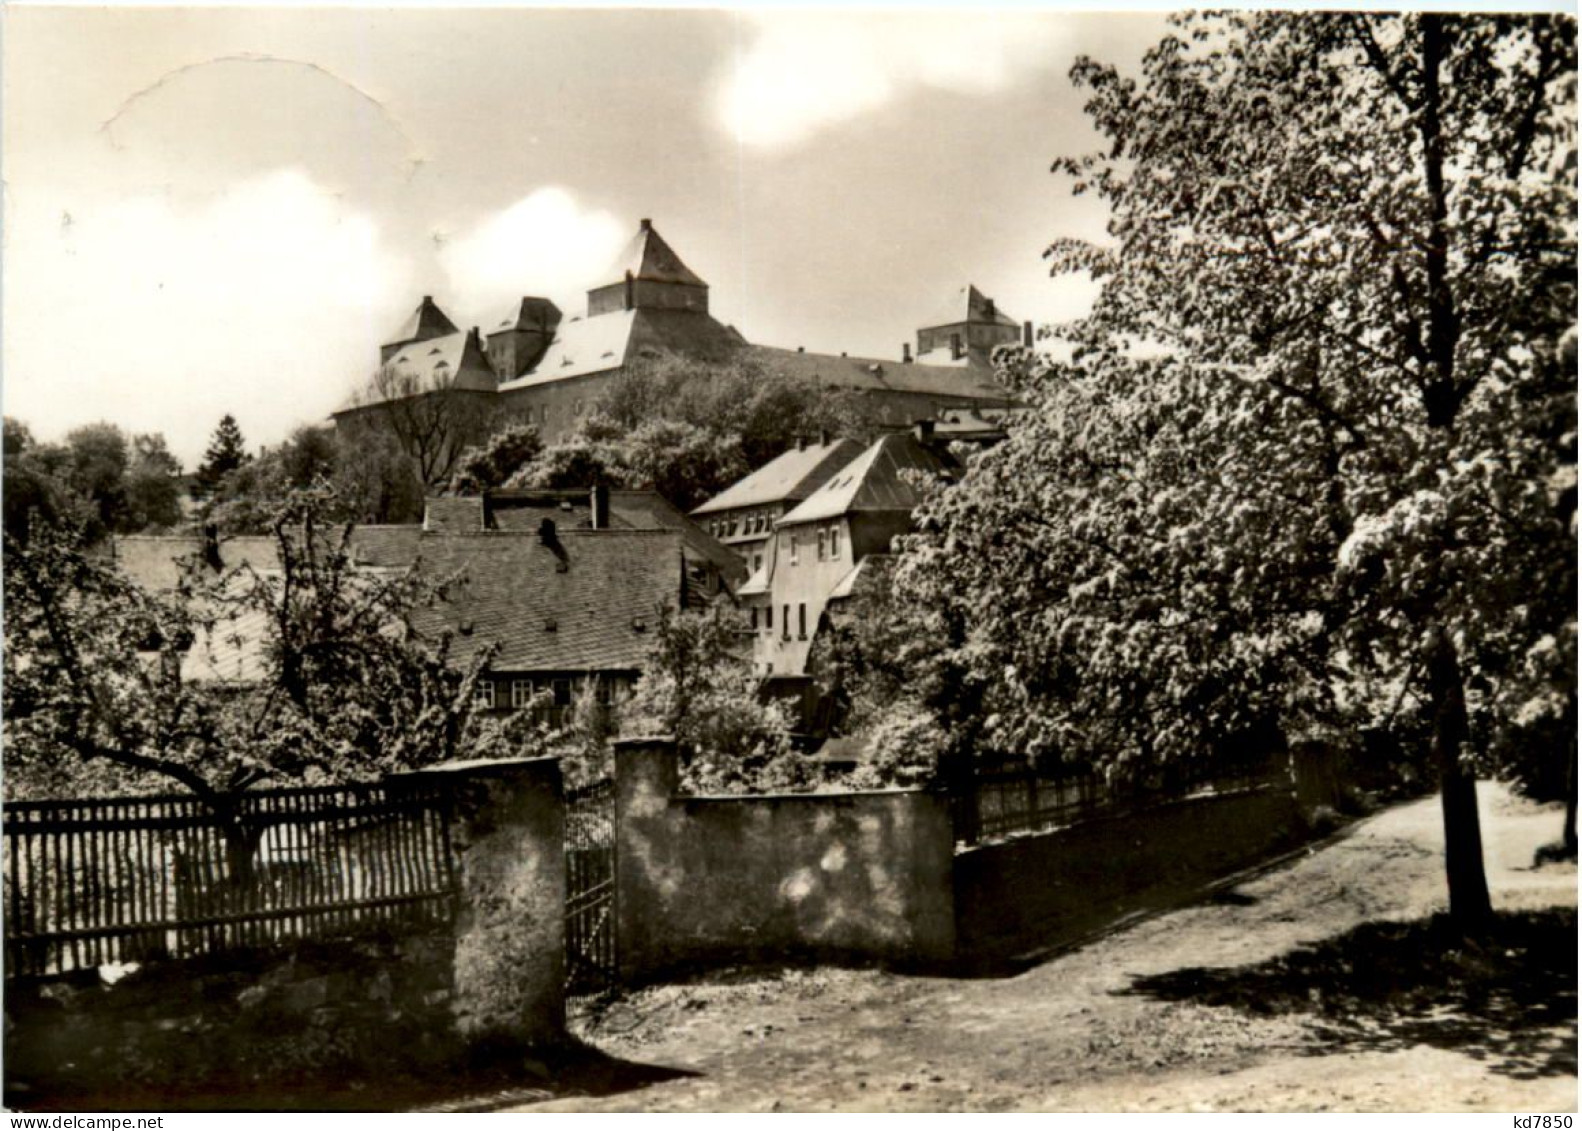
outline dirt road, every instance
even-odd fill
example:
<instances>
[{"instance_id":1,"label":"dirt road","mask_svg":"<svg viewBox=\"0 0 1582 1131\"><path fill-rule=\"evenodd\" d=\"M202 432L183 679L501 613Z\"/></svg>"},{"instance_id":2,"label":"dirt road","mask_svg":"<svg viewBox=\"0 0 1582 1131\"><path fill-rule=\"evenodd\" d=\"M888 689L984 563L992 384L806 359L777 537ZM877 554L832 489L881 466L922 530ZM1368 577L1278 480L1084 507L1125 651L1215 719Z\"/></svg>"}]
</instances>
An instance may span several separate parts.
<instances>
[{"instance_id":1,"label":"dirt road","mask_svg":"<svg viewBox=\"0 0 1582 1131\"><path fill-rule=\"evenodd\" d=\"M1502 918L1499 937L1478 948L1447 941L1427 920L1444 906L1438 802L1430 798L1375 815L1322 848L1194 906L1152 918L1009 978L970 980L906 977L871 971L798 971L657 988L621 1004L584 1031L584 1037L614 1057L690 1074L601 1098L573 1097L517 1108L532 1111L929 1110L1571 1111L1576 1109L1575 867L1531 868L1535 848L1558 837L1560 812L1518 801L1497 786L1479 788L1491 889Z\"/></svg>"}]
</instances>

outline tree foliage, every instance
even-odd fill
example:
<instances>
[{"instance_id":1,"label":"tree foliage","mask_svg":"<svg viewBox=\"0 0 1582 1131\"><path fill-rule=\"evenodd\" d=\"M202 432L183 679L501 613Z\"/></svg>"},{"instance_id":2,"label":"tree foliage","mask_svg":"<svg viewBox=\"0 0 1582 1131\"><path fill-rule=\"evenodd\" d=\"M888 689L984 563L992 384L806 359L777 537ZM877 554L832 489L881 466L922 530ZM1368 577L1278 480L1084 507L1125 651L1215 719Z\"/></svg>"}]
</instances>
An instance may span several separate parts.
<instances>
[{"instance_id":1,"label":"tree foliage","mask_svg":"<svg viewBox=\"0 0 1582 1131\"><path fill-rule=\"evenodd\" d=\"M246 565L218 573L198 556L188 563L182 585L168 594L143 591L104 556L85 551L80 530L39 524L26 547L7 541L4 579L7 614L3 693L9 792L91 794L168 789L173 782L221 809L237 792L259 784L353 780L445 759L517 753L531 740L526 716L487 720L473 712L473 686L489 658L487 649L466 666L451 664L447 636L425 637L413 627L411 612L440 594L417 570L372 572L353 567L349 525L324 523L325 499L314 491L289 497L276 513L272 533L277 564L265 570ZM200 661L209 651L228 659L211 667Z\"/></svg>"},{"instance_id":2,"label":"tree foliage","mask_svg":"<svg viewBox=\"0 0 1582 1131\"><path fill-rule=\"evenodd\" d=\"M760 698L758 680L741 656L747 630L736 610L719 600L704 611L660 609L642 676L621 711L621 729L624 734L673 734L683 756L683 783L697 792L745 792L797 788L811 784L811 768L791 751L789 723L781 708Z\"/></svg>"},{"instance_id":3,"label":"tree foliage","mask_svg":"<svg viewBox=\"0 0 1582 1131\"><path fill-rule=\"evenodd\" d=\"M205 493L213 492L225 476L246 464L250 459L242 433L233 415L227 413L221 419L215 430L204 456L195 473L199 489Z\"/></svg>"},{"instance_id":4,"label":"tree foliage","mask_svg":"<svg viewBox=\"0 0 1582 1131\"><path fill-rule=\"evenodd\" d=\"M1077 192L1096 192L1111 208L1110 241L1099 247L1061 240L1048 250L1054 272L1090 272L1103 286L1090 317L1061 330L1070 356L1013 354L1006 374L1033 410L1003 445L973 459L961 488L936 494L899 570L901 586L949 627L937 666L951 668L959 698L981 702L982 739L992 746L1095 763L1116 774L1203 755L1272 720L1291 732L1322 724L1420 723L1442 769L1453 911L1471 921L1487 912L1469 757L1526 716L1575 716L1575 357L1575 30L1567 17L1269 13L1177 19L1177 32L1148 53L1140 82L1084 58L1072 70L1106 149L1056 163Z\"/></svg>"},{"instance_id":5,"label":"tree foliage","mask_svg":"<svg viewBox=\"0 0 1582 1131\"><path fill-rule=\"evenodd\" d=\"M35 512L45 523L70 516L96 541L111 533L128 533L174 527L182 521L180 467L161 434L128 435L116 425L100 422L73 429L60 444L39 444L23 422L7 419L5 443L5 527L13 538L26 542L28 527Z\"/></svg>"}]
</instances>

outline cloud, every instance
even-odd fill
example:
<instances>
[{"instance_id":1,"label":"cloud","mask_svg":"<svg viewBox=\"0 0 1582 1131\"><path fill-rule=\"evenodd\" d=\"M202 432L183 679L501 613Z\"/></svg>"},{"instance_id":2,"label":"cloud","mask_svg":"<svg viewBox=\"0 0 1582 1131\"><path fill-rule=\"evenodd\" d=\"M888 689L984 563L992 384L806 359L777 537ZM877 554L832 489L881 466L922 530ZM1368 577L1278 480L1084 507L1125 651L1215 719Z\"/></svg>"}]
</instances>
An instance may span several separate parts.
<instances>
[{"instance_id":1,"label":"cloud","mask_svg":"<svg viewBox=\"0 0 1582 1131\"><path fill-rule=\"evenodd\" d=\"M200 455L219 416L231 411L253 441L277 441L295 425L328 414L376 360L369 355L388 311L410 288L407 264L382 246L377 225L364 213L350 210L298 170L283 170L252 179L195 207L180 207L163 195L142 195L61 212L44 196L21 197L8 216L4 347L6 411L29 422L44 437L91 420L108 419L131 431L163 431L188 466Z\"/></svg>"},{"instance_id":2,"label":"cloud","mask_svg":"<svg viewBox=\"0 0 1582 1131\"><path fill-rule=\"evenodd\" d=\"M438 256L451 285L450 296L459 310L491 316L524 295L547 295L569 300L612 262L631 233L626 225L606 211L585 209L568 190L548 185L468 228L455 238L446 239Z\"/></svg>"},{"instance_id":3,"label":"cloud","mask_svg":"<svg viewBox=\"0 0 1582 1131\"><path fill-rule=\"evenodd\" d=\"M720 125L747 145L762 147L791 146L820 130L874 110L919 88L935 88L974 96L1002 90L1025 75L1061 62L1064 56L1056 49L1063 35L1055 19L1035 14L940 12L870 13L764 11L742 13L740 18L753 28L753 37L720 86L715 104Z\"/></svg>"}]
</instances>

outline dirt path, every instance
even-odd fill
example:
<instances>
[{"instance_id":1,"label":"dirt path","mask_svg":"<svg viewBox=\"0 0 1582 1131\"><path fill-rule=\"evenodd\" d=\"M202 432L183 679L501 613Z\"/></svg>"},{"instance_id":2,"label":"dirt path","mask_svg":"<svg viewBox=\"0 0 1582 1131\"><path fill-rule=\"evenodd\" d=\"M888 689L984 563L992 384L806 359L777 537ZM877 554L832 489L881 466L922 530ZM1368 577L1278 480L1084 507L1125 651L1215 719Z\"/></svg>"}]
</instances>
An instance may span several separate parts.
<instances>
[{"instance_id":1,"label":"dirt path","mask_svg":"<svg viewBox=\"0 0 1582 1131\"><path fill-rule=\"evenodd\" d=\"M611 1056L696 1074L607 1097L561 1099L516 1110L709 1111L750 1110L1410 1110L1571 1111L1576 1104L1575 912L1509 916L1511 938L1465 954L1426 934L1421 920L1444 907L1438 802L1431 798L1376 815L1329 845L1206 902L1142 922L1009 979L971 980L902 977L878 972L820 970L657 988L622 1004L583 1034ZM1576 906L1575 867L1530 868L1534 850L1559 834L1559 811L1530 806L1487 784L1479 787L1491 888L1500 912L1523 913ZM1449 950L1449 975L1428 957ZM1569 970L1569 997L1553 992Z\"/></svg>"}]
</instances>

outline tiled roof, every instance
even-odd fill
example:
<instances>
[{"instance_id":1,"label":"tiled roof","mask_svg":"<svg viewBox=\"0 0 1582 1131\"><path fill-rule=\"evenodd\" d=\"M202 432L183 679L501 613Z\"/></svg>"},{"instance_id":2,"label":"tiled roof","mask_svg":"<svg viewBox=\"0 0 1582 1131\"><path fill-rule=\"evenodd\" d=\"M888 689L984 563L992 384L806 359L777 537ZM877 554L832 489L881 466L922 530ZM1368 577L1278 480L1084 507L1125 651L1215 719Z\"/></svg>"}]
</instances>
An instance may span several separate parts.
<instances>
[{"instance_id":1,"label":"tiled roof","mask_svg":"<svg viewBox=\"0 0 1582 1131\"><path fill-rule=\"evenodd\" d=\"M458 332L408 344L392 355L387 366L402 376L415 378L419 391L437 388L493 392L497 386L497 378L476 336L470 332Z\"/></svg>"},{"instance_id":2,"label":"tiled roof","mask_svg":"<svg viewBox=\"0 0 1582 1131\"><path fill-rule=\"evenodd\" d=\"M671 530L680 534L689 560L710 562L731 588L746 576L746 568L739 557L656 492L650 490L616 489L610 490L611 530ZM547 516L555 521L559 529L584 530L591 528L591 509L588 491L530 490L492 492L489 497L489 521L496 530L536 533L541 520Z\"/></svg>"},{"instance_id":3,"label":"tiled roof","mask_svg":"<svg viewBox=\"0 0 1582 1131\"><path fill-rule=\"evenodd\" d=\"M135 535L114 537L110 544L110 556L125 576L150 592L171 591L181 582L186 563L200 557L203 549L203 538L196 535ZM219 547L222 570L248 564L259 570L274 570L280 568L275 540L267 536L222 537Z\"/></svg>"},{"instance_id":4,"label":"tiled roof","mask_svg":"<svg viewBox=\"0 0 1582 1131\"><path fill-rule=\"evenodd\" d=\"M425 499L423 531L439 533L472 533L481 532L486 529L484 500L481 496L463 497L439 496Z\"/></svg>"},{"instance_id":5,"label":"tiled roof","mask_svg":"<svg viewBox=\"0 0 1582 1131\"><path fill-rule=\"evenodd\" d=\"M703 280L688 268L648 221L644 221L638 232L603 276L605 285L621 282L629 272L634 279L702 286L706 285Z\"/></svg>"},{"instance_id":6,"label":"tiled roof","mask_svg":"<svg viewBox=\"0 0 1582 1131\"><path fill-rule=\"evenodd\" d=\"M563 531L557 534L559 554L535 534L496 532L468 535L424 535L420 548L420 568L432 579L458 578L447 589L447 599L420 614L419 627L454 631L453 652L462 663L488 644L500 645L490 667L496 671L633 671L642 667L660 606L678 608L683 590L681 540L678 534L660 531Z\"/></svg>"},{"instance_id":7,"label":"tiled roof","mask_svg":"<svg viewBox=\"0 0 1582 1131\"><path fill-rule=\"evenodd\" d=\"M921 443L909 433L898 433L882 437L851 462L834 473L827 482L796 508L778 521L777 527L828 519L854 511L909 511L919 502L916 492L902 475L902 471L919 471L931 476L959 475L959 465L946 453Z\"/></svg>"},{"instance_id":8,"label":"tiled roof","mask_svg":"<svg viewBox=\"0 0 1582 1131\"><path fill-rule=\"evenodd\" d=\"M994 380L992 369L967 355L949 364L904 363L892 360L830 356L762 346L749 347L749 356L774 373L862 391L890 391L1006 402L1012 395Z\"/></svg>"},{"instance_id":9,"label":"tiled roof","mask_svg":"<svg viewBox=\"0 0 1582 1131\"><path fill-rule=\"evenodd\" d=\"M423 529L419 524L404 525L362 525L352 529L351 542L354 563L365 567L401 569L409 566L416 558Z\"/></svg>"},{"instance_id":10,"label":"tiled roof","mask_svg":"<svg viewBox=\"0 0 1582 1131\"><path fill-rule=\"evenodd\" d=\"M831 442L787 450L695 509L692 515L704 515L726 510L802 500L827 479L834 470L853 459L863 449L855 440L839 439Z\"/></svg>"},{"instance_id":11,"label":"tiled roof","mask_svg":"<svg viewBox=\"0 0 1582 1131\"><path fill-rule=\"evenodd\" d=\"M434 338L458 332L458 328L433 301L431 296L424 296L420 304L404 321L392 337L387 339L385 344L392 345Z\"/></svg>"}]
</instances>

